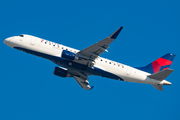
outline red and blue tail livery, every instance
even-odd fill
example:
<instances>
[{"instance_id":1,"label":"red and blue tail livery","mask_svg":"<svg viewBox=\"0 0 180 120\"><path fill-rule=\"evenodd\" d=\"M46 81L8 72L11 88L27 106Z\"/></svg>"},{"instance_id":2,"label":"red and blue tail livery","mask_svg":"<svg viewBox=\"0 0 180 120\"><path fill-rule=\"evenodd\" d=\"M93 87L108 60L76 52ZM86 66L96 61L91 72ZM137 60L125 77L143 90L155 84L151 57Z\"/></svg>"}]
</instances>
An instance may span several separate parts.
<instances>
[{"instance_id":1,"label":"red and blue tail livery","mask_svg":"<svg viewBox=\"0 0 180 120\"><path fill-rule=\"evenodd\" d=\"M153 74L158 72L169 68L172 63L172 62L174 59L176 55L169 53L167 53L167 54L159 58L153 62L144 67L140 68L142 70L149 73Z\"/></svg>"}]
</instances>

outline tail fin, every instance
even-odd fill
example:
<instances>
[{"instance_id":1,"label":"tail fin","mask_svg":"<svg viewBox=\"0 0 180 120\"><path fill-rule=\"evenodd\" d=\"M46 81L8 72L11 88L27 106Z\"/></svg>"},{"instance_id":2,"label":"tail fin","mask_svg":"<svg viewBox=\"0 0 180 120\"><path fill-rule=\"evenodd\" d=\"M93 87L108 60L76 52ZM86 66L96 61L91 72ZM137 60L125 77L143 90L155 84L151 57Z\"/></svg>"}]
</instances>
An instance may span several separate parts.
<instances>
[{"instance_id":1,"label":"tail fin","mask_svg":"<svg viewBox=\"0 0 180 120\"><path fill-rule=\"evenodd\" d=\"M139 68L140 70L153 74L158 72L162 70L168 69L170 66L176 55L169 53L167 53L167 54L163 56L151 63L144 67Z\"/></svg>"}]
</instances>

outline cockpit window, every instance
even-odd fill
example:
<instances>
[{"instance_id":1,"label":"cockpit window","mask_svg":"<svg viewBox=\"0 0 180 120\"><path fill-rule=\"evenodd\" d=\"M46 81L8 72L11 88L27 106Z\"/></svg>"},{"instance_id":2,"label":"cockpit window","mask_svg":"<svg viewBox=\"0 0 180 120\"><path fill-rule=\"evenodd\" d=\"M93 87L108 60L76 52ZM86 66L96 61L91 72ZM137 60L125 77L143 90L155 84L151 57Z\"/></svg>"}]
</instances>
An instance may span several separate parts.
<instances>
[{"instance_id":1,"label":"cockpit window","mask_svg":"<svg viewBox=\"0 0 180 120\"><path fill-rule=\"evenodd\" d=\"M19 35L20 37L24 37L24 35Z\"/></svg>"}]
</instances>

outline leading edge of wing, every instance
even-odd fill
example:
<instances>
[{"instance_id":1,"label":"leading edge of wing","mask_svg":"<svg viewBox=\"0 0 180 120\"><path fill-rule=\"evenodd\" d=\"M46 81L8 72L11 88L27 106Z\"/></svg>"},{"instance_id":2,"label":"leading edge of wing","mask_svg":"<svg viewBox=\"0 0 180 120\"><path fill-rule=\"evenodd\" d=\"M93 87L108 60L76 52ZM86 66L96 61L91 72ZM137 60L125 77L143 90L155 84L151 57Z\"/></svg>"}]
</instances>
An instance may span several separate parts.
<instances>
[{"instance_id":1,"label":"leading edge of wing","mask_svg":"<svg viewBox=\"0 0 180 120\"><path fill-rule=\"evenodd\" d=\"M123 28L123 26L121 26L121 27L108 37L109 38L116 39L119 34Z\"/></svg>"}]
</instances>

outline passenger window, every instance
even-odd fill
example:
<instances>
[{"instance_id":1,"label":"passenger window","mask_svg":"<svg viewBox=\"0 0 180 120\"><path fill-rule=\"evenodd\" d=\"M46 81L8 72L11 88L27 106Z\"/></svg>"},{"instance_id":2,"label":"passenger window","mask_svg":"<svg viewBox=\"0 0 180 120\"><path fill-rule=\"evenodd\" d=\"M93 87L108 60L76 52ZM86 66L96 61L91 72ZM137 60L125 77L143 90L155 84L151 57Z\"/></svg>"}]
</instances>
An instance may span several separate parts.
<instances>
[{"instance_id":1,"label":"passenger window","mask_svg":"<svg viewBox=\"0 0 180 120\"><path fill-rule=\"evenodd\" d=\"M111 64L111 62L108 63Z\"/></svg>"}]
</instances>

